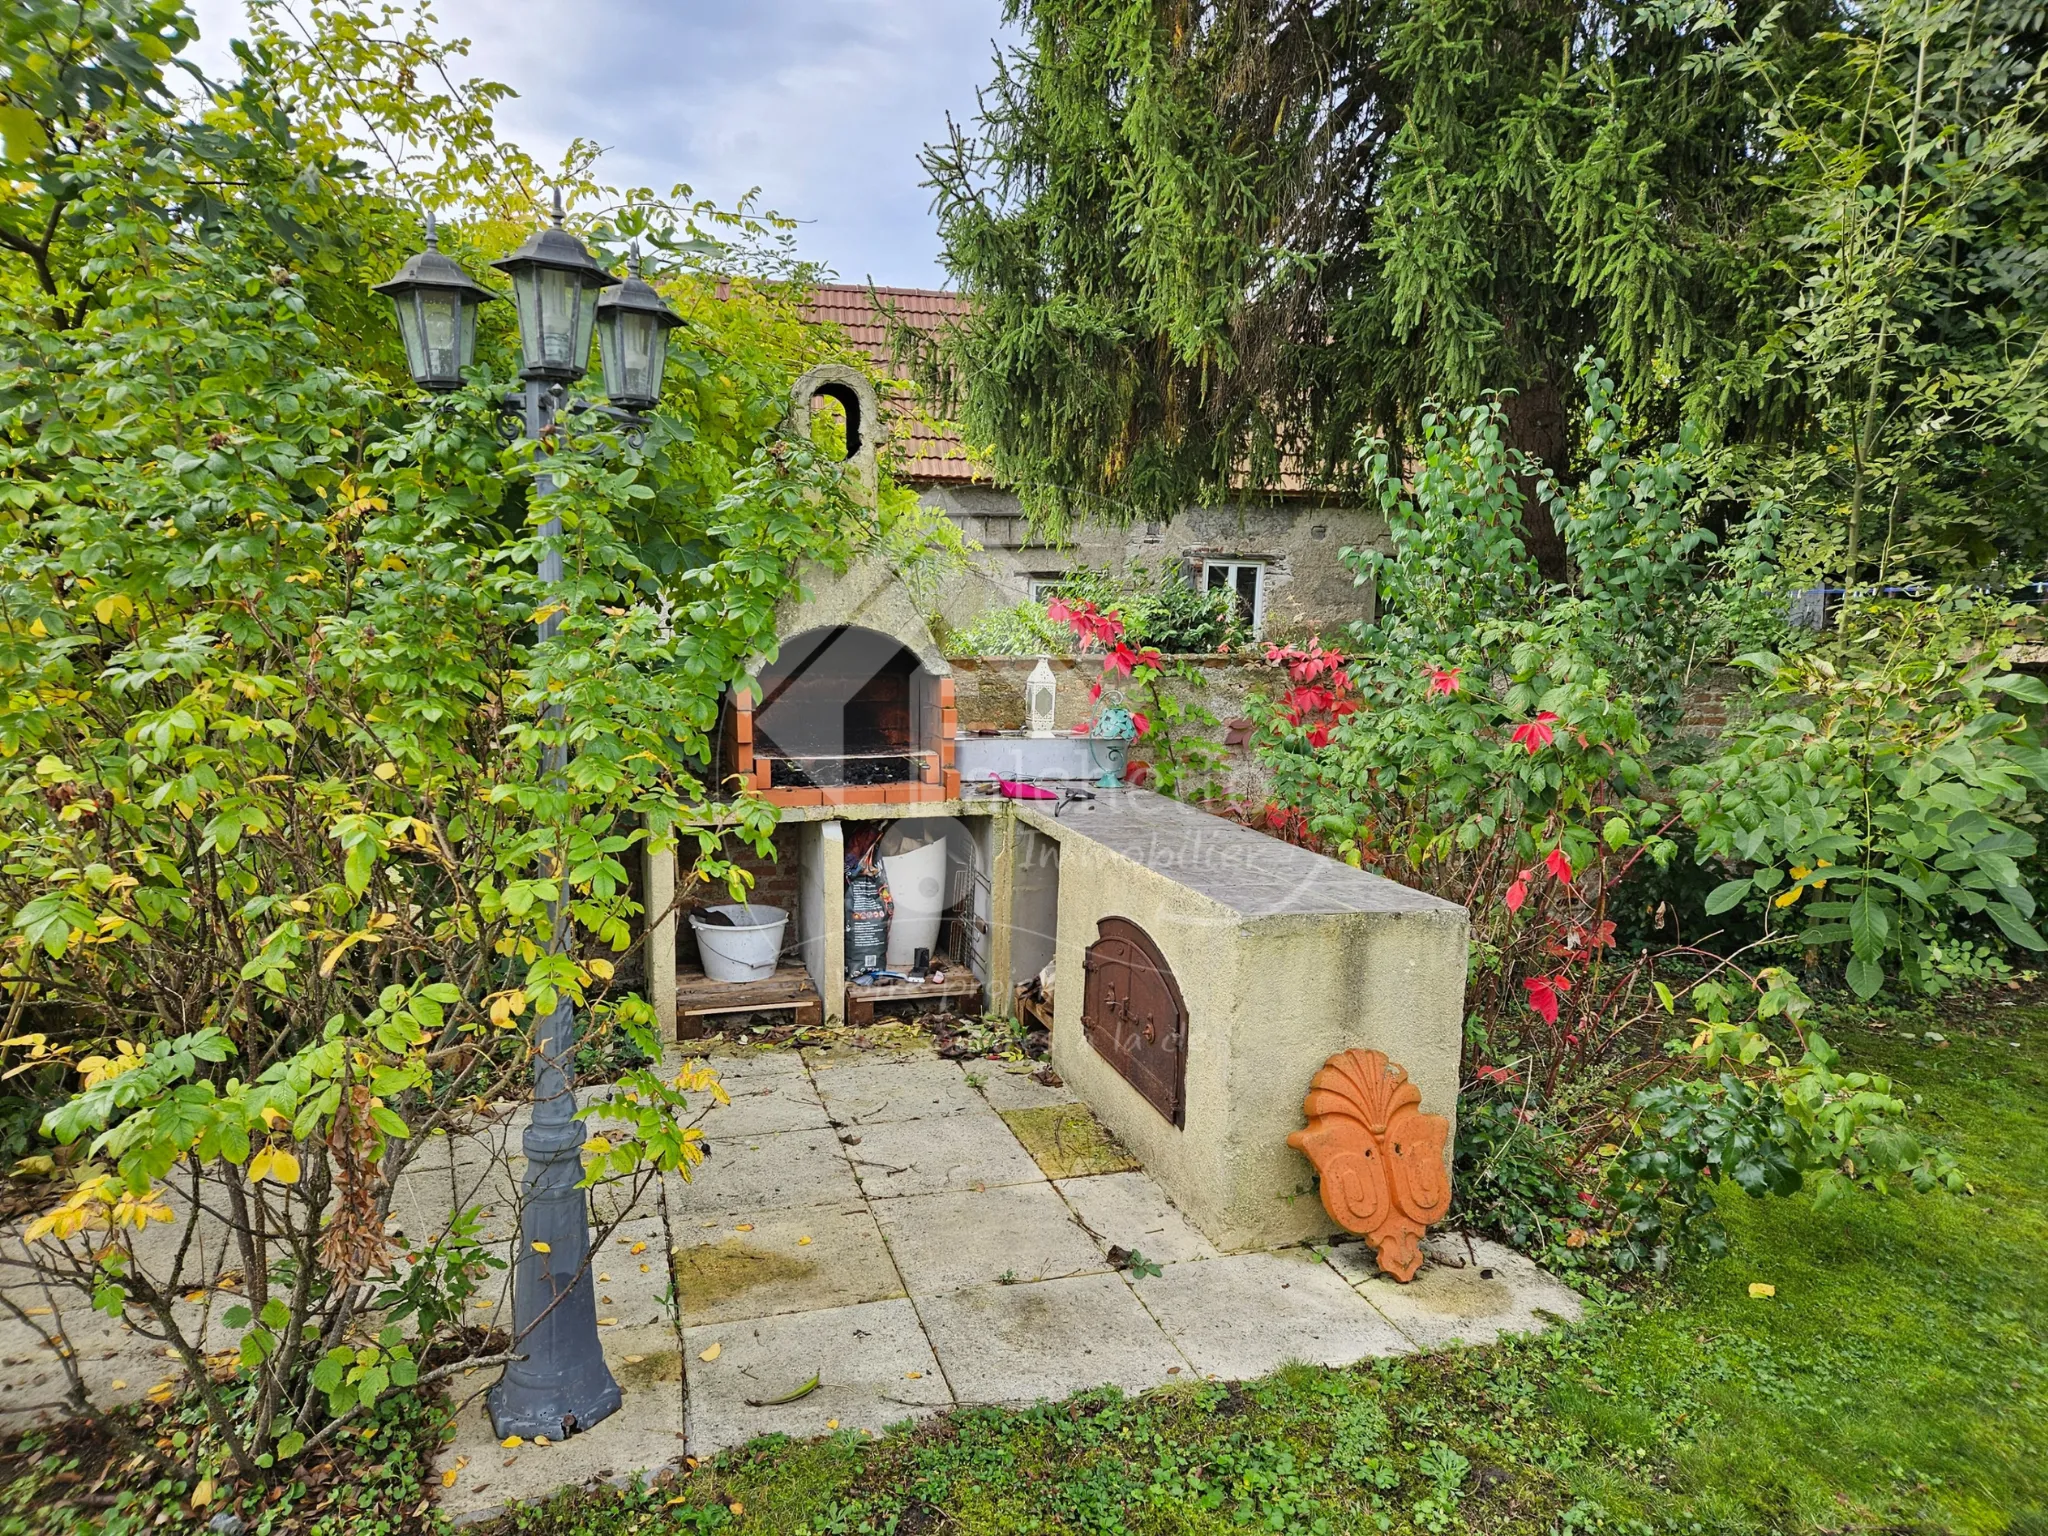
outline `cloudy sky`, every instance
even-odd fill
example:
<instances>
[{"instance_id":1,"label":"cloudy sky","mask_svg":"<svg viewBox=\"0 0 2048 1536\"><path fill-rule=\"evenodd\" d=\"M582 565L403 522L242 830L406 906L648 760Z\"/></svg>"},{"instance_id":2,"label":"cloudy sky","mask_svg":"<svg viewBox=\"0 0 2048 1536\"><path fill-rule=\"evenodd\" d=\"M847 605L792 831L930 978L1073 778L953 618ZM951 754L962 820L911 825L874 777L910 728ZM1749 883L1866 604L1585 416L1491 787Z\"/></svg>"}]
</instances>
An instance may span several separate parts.
<instances>
[{"instance_id":1,"label":"cloudy sky","mask_svg":"<svg viewBox=\"0 0 2048 1536\"><path fill-rule=\"evenodd\" d=\"M470 74L505 82L520 93L500 111L500 131L548 163L578 134L606 145L605 180L665 189L680 181L725 204L758 185L764 206L801 220L799 254L828 264L842 280L935 287L946 282L918 155L922 144L943 135L946 114L972 116L976 86L987 79L1001 24L1002 0L585 0L541 6L496 0L440 0L434 7L444 35L470 38ZM219 69L242 16L240 0L191 0L203 30L196 61Z\"/></svg>"}]
</instances>

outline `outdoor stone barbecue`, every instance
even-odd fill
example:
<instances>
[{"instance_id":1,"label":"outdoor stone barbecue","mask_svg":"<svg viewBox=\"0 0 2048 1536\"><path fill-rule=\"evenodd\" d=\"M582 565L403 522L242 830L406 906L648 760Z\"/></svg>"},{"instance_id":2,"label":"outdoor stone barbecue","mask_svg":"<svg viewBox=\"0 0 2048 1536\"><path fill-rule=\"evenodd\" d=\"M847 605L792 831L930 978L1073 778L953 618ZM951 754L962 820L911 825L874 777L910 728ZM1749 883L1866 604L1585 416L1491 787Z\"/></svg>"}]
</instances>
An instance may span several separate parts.
<instances>
[{"instance_id":1,"label":"outdoor stone barbecue","mask_svg":"<svg viewBox=\"0 0 2048 1536\"><path fill-rule=\"evenodd\" d=\"M863 1018L881 1000L922 994L848 978L846 902L848 848L945 845L943 949L932 956L957 1007L1009 1012L1019 985L1042 975L1051 983L1053 1065L1212 1242L1227 1252L1275 1246L1351 1227L1397 1244L1412 1275L1418 1238L1447 1205L1468 938L1464 909L1140 789L1072 786L1061 800L1014 800L956 773L950 668L900 581L871 560L841 575L815 568L780 621L784 652L761 671L763 700L736 699L733 767L780 802L795 839L799 899L785 939L793 1006L815 1006L827 1021ZM1346 1051L1379 1052L1402 1079L1363 1097L1323 1093L1324 1134L1304 1142L1304 1101L1324 1064ZM845 392L863 463L876 449L881 414L868 385L851 370L798 381L799 414L818 393ZM650 943L657 1009L678 1024L672 926ZM655 910L673 888L673 869L651 870ZM1344 1171L1319 1199L1317 1163ZM1396 1095L1408 1132L1389 1135Z\"/></svg>"}]
</instances>

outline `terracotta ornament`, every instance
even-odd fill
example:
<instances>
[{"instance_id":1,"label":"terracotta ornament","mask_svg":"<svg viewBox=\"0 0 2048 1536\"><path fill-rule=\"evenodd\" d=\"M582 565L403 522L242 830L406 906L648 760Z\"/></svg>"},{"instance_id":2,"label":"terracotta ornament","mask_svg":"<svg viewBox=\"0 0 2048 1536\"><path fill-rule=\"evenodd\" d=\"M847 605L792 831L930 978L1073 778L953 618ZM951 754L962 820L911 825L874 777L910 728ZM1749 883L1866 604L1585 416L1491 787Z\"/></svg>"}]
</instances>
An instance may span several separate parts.
<instances>
[{"instance_id":1,"label":"terracotta ornament","mask_svg":"<svg viewBox=\"0 0 2048 1536\"><path fill-rule=\"evenodd\" d=\"M1383 1052L1354 1049L1332 1056L1316 1074L1303 1104L1309 1124L1286 1139L1318 1169L1323 1204L1333 1221L1373 1243L1380 1268L1401 1282L1411 1281L1421 1265L1420 1239L1448 1210L1450 1187L1443 1157L1450 1126L1446 1117L1420 1111L1420 1091Z\"/></svg>"}]
</instances>

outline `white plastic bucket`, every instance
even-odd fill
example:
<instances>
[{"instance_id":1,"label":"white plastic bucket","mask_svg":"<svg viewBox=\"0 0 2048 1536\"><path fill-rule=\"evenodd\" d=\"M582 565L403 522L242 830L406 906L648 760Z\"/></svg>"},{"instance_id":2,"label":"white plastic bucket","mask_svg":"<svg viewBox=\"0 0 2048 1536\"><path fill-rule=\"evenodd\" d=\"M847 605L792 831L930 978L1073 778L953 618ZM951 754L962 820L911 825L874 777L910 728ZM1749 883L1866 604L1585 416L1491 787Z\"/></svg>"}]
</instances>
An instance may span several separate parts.
<instances>
[{"instance_id":1,"label":"white plastic bucket","mask_svg":"<svg viewBox=\"0 0 2048 1536\"><path fill-rule=\"evenodd\" d=\"M706 977L719 982L741 982L767 979L774 975L788 918L785 908L741 904L712 906L707 910L731 918L733 927L706 923L698 912L690 915Z\"/></svg>"},{"instance_id":2,"label":"white plastic bucket","mask_svg":"<svg viewBox=\"0 0 2048 1536\"><path fill-rule=\"evenodd\" d=\"M916 949L934 949L944 901L947 844L942 837L922 847L881 860L893 904L885 962L890 970L907 972L913 964Z\"/></svg>"}]
</instances>

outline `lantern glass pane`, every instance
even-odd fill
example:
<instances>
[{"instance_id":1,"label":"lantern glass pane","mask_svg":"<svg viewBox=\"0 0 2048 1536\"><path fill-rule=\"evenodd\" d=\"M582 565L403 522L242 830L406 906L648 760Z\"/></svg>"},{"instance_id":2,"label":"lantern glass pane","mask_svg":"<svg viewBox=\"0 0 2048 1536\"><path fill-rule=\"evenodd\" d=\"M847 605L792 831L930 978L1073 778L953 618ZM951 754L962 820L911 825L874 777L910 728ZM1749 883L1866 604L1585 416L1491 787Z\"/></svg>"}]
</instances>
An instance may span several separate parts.
<instances>
[{"instance_id":1,"label":"lantern glass pane","mask_svg":"<svg viewBox=\"0 0 2048 1536\"><path fill-rule=\"evenodd\" d=\"M443 292L425 292L418 296L423 348L423 369L420 376L438 381L454 381L460 378L461 362L459 348L461 332L458 301L454 294Z\"/></svg>"},{"instance_id":2,"label":"lantern glass pane","mask_svg":"<svg viewBox=\"0 0 2048 1536\"><path fill-rule=\"evenodd\" d=\"M571 358L579 375L587 368L592 337L594 316L600 289L598 282L586 282L576 278L578 284L576 302L576 327L572 343Z\"/></svg>"},{"instance_id":3,"label":"lantern glass pane","mask_svg":"<svg viewBox=\"0 0 2048 1536\"><path fill-rule=\"evenodd\" d=\"M576 274L558 269L530 267L514 274L515 300L519 318L523 364L527 371L573 376L582 374L587 361L588 323L583 317L582 285ZM582 353L577 348L579 319L582 323Z\"/></svg>"},{"instance_id":4,"label":"lantern glass pane","mask_svg":"<svg viewBox=\"0 0 2048 1536\"><path fill-rule=\"evenodd\" d=\"M424 382L428 376L426 370L426 352L416 293L394 295L393 302L410 373L416 382Z\"/></svg>"}]
</instances>

